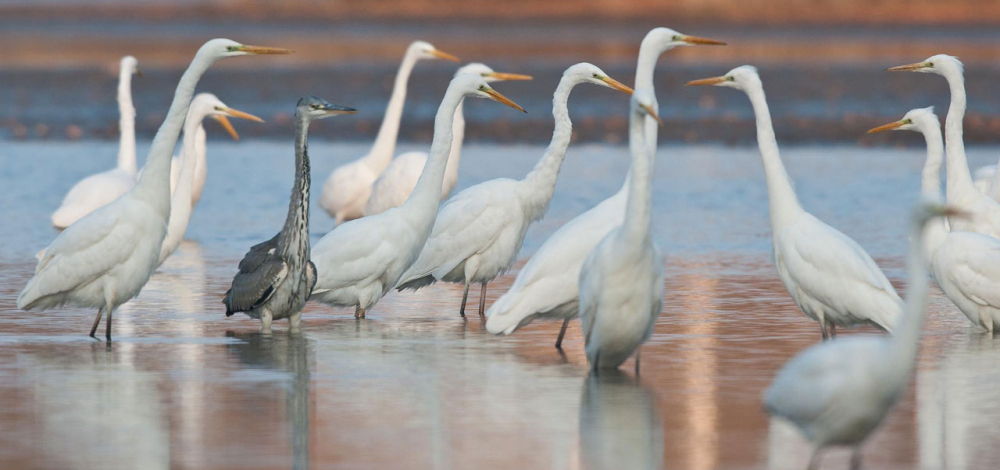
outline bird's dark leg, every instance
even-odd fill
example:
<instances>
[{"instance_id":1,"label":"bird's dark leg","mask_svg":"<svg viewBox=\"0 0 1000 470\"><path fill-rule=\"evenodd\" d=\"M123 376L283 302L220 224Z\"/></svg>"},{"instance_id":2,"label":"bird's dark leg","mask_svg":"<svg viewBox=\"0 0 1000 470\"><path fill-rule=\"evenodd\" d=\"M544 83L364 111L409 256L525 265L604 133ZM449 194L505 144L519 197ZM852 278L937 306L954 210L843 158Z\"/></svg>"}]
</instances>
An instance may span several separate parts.
<instances>
[{"instance_id":1,"label":"bird's dark leg","mask_svg":"<svg viewBox=\"0 0 1000 470\"><path fill-rule=\"evenodd\" d=\"M835 324L831 323L830 326L830 333L831 339L835 339L837 335L836 334L836 328Z\"/></svg>"},{"instance_id":2,"label":"bird's dark leg","mask_svg":"<svg viewBox=\"0 0 1000 470\"><path fill-rule=\"evenodd\" d=\"M479 315L481 318L485 318L485 309L486 295L487 283L483 282L481 285L481 293L479 305Z\"/></svg>"},{"instance_id":3,"label":"bird's dark leg","mask_svg":"<svg viewBox=\"0 0 1000 470\"><path fill-rule=\"evenodd\" d=\"M468 283L466 283L460 309L460 316L465 317L465 309L467 301L468 294L470 286Z\"/></svg>"},{"instance_id":4,"label":"bird's dark leg","mask_svg":"<svg viewBox=\"0 0 1000 470\"><path fill-rule=\"evenodd\" d=\"M96 330L98 327L103 313L103 309L99 309L98 313L95 319L89 336L96 339L95 332L96 334Z\"/></svg>"},{"instance_id":5,"label":"bird's dark leg","mask_svg":"<svg viewBox=\"0 0 1000 470\"><path fill-rule=\"evenodd\" d=\"M851 464L850 469L853 470L860 470L861 466L862 454L860 445L855 447L854 451L853 451L850 464Z\"/></svg>"},{"instance_id":6,"label":"bird's dark leg","mask_svg":"<svg viewBox=\"0 0 1000 470\"><path fill-rule=\"evenodd\" d=\"M365 319L366 317L366 310L365 308L361 308L360 311L360 317L361 319Z\"/></svg>"},{"instance_id":7,"label":"bird's dark leg","mask_svg":"<svg viewBox=\"0 0 1000 470\"><path fill-rule=\"evenodd\" d=\"M820 316L819 323L821 330L821 334L824 341L828 339L828 335L826 325L824 321L822 316Z\"/></svg>"},{"instance_id":8,"label":"bird's dark leg","mask_svg":"<svg viewBox=\"0 0 1000 470\"><path fill-rule=\"evenodd\" d=\"M641 350L641 346L637 349L635 357L635 373L636 377L638 377L640 373L640 368Z\"/></svg>"},{"instance_id":9,"label":"bird's dark leg","mask_svg":"<svg viewBox=\"0 0 1000 470\"><path fill-rule=\"evenodd\" d=\"M109 343L111 341L112 319L113 309L109 307L108 309L106 323L106 339Z\"/></svg>"},{"instance_id":10,"label":"bird's dark leg","mask_svg":"<svg viewBox=\"0 0 1000 470\"><path fill-rule=\"evenodd\" d=\"M360 313L361 309L360 305L357 305L355 311L354 316L356 319L360 318Z\"/></svg>"},{"instance_id":11,"label":"bird's dark leg","mask_svg":"<svg viewBox=\"0 0 1000 470\"><path fill-rule=\"evenodd\" d=\"M563 323L561 327L560 331L555 344L556 349L562 350L561 344L568 326L570 319L566 318Z\"/></svg>"}]
</instances>

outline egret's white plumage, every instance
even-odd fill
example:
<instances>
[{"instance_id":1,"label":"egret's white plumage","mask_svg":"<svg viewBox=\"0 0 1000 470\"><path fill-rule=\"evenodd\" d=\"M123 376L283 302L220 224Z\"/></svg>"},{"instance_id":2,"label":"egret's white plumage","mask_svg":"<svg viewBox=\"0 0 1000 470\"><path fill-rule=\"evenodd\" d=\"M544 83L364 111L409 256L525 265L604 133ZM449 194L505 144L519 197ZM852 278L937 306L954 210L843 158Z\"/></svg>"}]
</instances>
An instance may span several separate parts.
<instances>
[{"instance_id":1,"label":"egret's white plumage","mask_svg":"<svg viewBox=\"0 0 1000 470\"><path fill-rule=\"evenodd\" d=\"M631 154L631 181L623 223L604 237L584 261L579 278L579 310L588 361L593 369L613 369L618 367L650 337L661 309L665 277L665 261L663 253L653 241L651 231L653 166L655 158L644 141L645 117L652 116L659 120L652 108L655 99L652 88L637 88L631 100L629 134L629 147ZM639 358L637 353L635 370L639 372Z\"/></svg>"},{"instance_id":2,"label":"egret's white plumage","mask_svg":"<svg viewBox=\"0 0 1000 470\"><path fill-rule=\"evenodd\" d=\"M949 211L940 205L924 202L917 207L911 222L911 243L909 259L909 277L906 312L894 337L859 336L823 342L807 349L788 361L777 375L764 396L764 406L770 415L793 423L815 447L809 468L817 468L819 450L828 446L841 445L854 447L852 470L860 467L860 446L872 431L878 426L906 388L914 367L920 335L924 320L927 291L927 269L923 246L923 228L928 221Z\"/></svg>"},{"instance_id":3,"label":"egret's white plumage","mask_svg":"<svg viewBox=\"0 0 1000 470\"><path fill-rule=\"evenodd\" d=\"M986 235L970 232L948 232L944 220L929 222L925 235L926 255L930 261L931 271L938 285L972 323L985 329L992 334L995 329L1000 328L1000 240ZM922 175L922 194L928 198L941 198L940 172L943 149L940 123L932 108L913 109L900 120L871 130L870 133L888 130L908 130L922 132L927 144L927 155Z\"/></svg>"},{"instance_id":4,"label":"egret's white plumage","mask_svg":"<svg viewBox=\"0 0 1000 470\"><path fill-rule=\"evenodd\" d=\"M318 279L311 298L333 306L354 306L359 318L396 284L403 273L417 258L432 229L436 217L442 181L450 150L455 109L466 96L494 99L517 108L522 109L495 91L479 75L461 74L452 80L436 115L430 159L413 192L403 205L376 215L346 222L325 235L312 249L312 259L318 271Z\"/></svg>"},{"instance_id":5,"label":"egret's white plumage","mask_svg":"<svg viewBox=\"0 0 1000 470\"><path fill-rule=\"evenodd\" d=\"M286 50L242 45L229 39L212 39L202 46L180 80L166 118L153 141L142 175L132 189L111 203L82 218L62 232L40 255L35 274L18 297L17 306L21 309L46 309L66 304L100 309L91 332L92 337L104 310L108 313L106 337L110 340L112 312L115 308L137 295L157 265L162 243L166 234L170 207L169 175L171 154L180 132L198 81L209 67L222 58L239 55L290 52Z\"/></svg>"},{"instance_id":6,"label":"egret's white plumage","mask_svg":"<svg viewBox=\"0 0 1000 470\"><path fill-rule=\"evenodd\" d=\"M137 61L133 56L124 56L120 63L117 99L120 114L119 125L120 134L117 166L113 169L92 175L76 183L65 196L60 207L50 216L53 226L62 230L95 210L113 201L131 189L135 184L137 173L135 134L135 111L132 100L131 87L132 75L138 72Z\"/></svg>"},{"instance_id":7,"label":"egret's white plumage","mask_svg":"<svg viewBox=\"0 0 1000 470\"><path fill-rule=\"evenodd\" d=\"M423 59L442 59L458 61L456 57L438 50L431 44L421 41L415 41L408 47L396 76L392 93L380 128L374 143L368 154L347 164L337 167L324 182L321 193L320 205L335 221L337 225L346 220L352 220L363 216L365 207L371 192L372 184L390 163L395 152L395 148L406 95L406 90L409 77L416 63Z\"/></svg>"},{"instance_id":8,"label":"egret's white plumage","mask_svg":"<svg viewBox=\"0 0 1000 470\"><path fill-rule=\"evenodd\" d=\"M614 228L620 225L624 217L629 181L627 176L624 184L617 193L567 223L550 236L521 270L509 291L499 298L487 312L487 330L495 334L510 334L539 317L564 320L562 332L556 342L558 349L568 321L578 315L578 283L581 267L585 259L598 243ZM653 88L653 73L660 54L679 46L702 45L720 45L725 43L679 33L669 28L660 27L649 31L641 43L637 62L635 88ZM646 125L645 136L646 144L655 156L658 126L653 122ZM659 111L654 97L652 105L654 111Z\"/></svg>"},{"instance_id":9,"label":"egret's white plumage","mask_svg":"<svg viewBox=\"0 0 1000 470\"><path fill-rule=\"evenodd\" d=\"M400 279L398 289L416 289L438 281L464 283L466 287L460 312L463 316L469 285L479 282L485 290L485 285L510 268L515 260L529 225L543 217L552 198L558 175L571 139L572 127L567 106L570 93L575 86L582 83L592 83L630 93L631 89L610 78L600 68L588 63L579 63L566 70L553 96L553 115L555 126L550 144L531 172L522 180L499 178L478 184L461 191L441 206L432 232L418 258ZM484 299L481 292L479 314L483 315Z\"/></svg>"},{"instance_id":10,"label":"egret's white plumage","mask_svg":"<svg viewBox=\"0 0 1000 470\"><path fill-rule=\"evenodd\" d=\"M371 192L365 207L364 216L374 215L394 207L402 205L412 192L428 158L428 154L424 152L407 152L395 157L372 185ZM457 184L465 127L464 102L457 107L454 119L452 143L441 191L441 200L446 199ZM456 75L463 73L478 74L488 83L507 80L529 80L533 77L526 75L494 72L490 67L480 63L471 63L457 69Z\"/></svg>"},{"instance_id":11,"label":"egret's white plumage","mask_svg":"<svg viewBox=\"0 0 1000 470\"><path fill-rule=\"evenodd\" d=\"M1000 203L976 188L967 162L963 137L963 121L966 110L967 102L964 80L963 64L955 57L941 54L933 56L922 62L889 68L888 71L910 71L936 74L945 77L950 89L951 101L945 123L946 187L945 193L948 204L973 214L969 217L953 221L949 220L951 230L974 232L1000 238Z\"/></svg>"},{"instance_id":12,"label":"egret's white plumage","mask_svg":"<svg viewBox=\"0 0 1000 470\"><path fill-rule=\"evenodd\" d=\"M746 93L750 100L756 117L757 139L764 167L769 200L774 258L780 279L800 309L809 317L819 322L823 338L827 338L827 325L834 336L836 327L870 323L891 332L903 308L902 301L893 287L868 253L852 239L805 211L799 203L792 182L781 160L762 84L755 68L751 66L743 66L732 70L724 76L693 81L688 85L712 85L736 88Z\"/></svg>"},{"instance_id":13,"label":"egret's white plumage","mask_svg":"<svg viewBox=\"0 0 1000 470\"><path fill-rule=\"evenodd\" d=\"M194 153L193 182L191 192L191 204L192 208L199 202L207 179L207 163L206 159L207 147L207 135L201 119L192 134L191 147ZM170 181L171 194L174 194L180 178L181 170L185 149L189 147L188 142L189 138L186 128L180 154L173 157L171 166ZM239 141L239 136L224 114L211 115L229 134L235 140ZM198 94L193 100L192 106L196 103L202 94Z\"/></svg>"},{"instance_id":14,"label":"egret's white plumage","mask_svg":"<svg viewBox=\"0 0 1000 470\"><path fill-rule=\"evenodd\" d=\"M205 152L204 130L202 122L208 116L223 120L227 116L264 122L260 118L228 107L214 95L209 93L201 93L192 100L185 122L180 158L174 157L171 168L171 175L177 167L178 180L172 190L170 212L167 234L161 246L158 265L163 263L179 246L183 240L193 209L193 190L197 183L196 170L198 163L204 164ZM220 120L236 136L235 132L227 121ZM201 131L201 141L197 134Z\"/></svg>"}]
</instances>

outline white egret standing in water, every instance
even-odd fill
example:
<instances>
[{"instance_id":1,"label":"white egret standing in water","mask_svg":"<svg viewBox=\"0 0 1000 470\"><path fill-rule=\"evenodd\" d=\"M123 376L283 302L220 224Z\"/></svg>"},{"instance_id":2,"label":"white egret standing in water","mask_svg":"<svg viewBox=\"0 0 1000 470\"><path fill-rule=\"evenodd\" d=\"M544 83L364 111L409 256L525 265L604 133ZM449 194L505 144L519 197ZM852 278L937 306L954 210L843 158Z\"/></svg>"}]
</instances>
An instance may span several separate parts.
<instances>
[{"instance_id":1,"label":"white egret standing in water","mask_svg":"<svg viewBox=\"0 0 1000 470\"><path fill-rule=\"evenodd\" d=\"M523 111L522 108L491 88L480 75L461 74L451 81L435 117L434 131L429 160L413 192L403 205L379 214L343 223L324 236L312 249L312 259L319 275L311 299L334 306L355 307L355 318L364 318L367 311L399 281L400 277L417 258L435 222L440 196L440 192L451 144L454 114L459 104L468 96L491 99Z\"/></svg>"},{"instance_id":2,"label":"white egret standing in water","mask_svg":"<svg viewBox=\"0 0 1000 470\"><path fill-rule=\"evenodd\" d=\"M64 229L81 218L99 208L115 200L134 186L137 174L135 131L135 111L132 100L131 85L132 75L140 73L137 66L137 60L132 56L124 56L120 62L117 98L120 116L119 121L119 146L116 168L92 175L76 183L65 196L60 206L51 216L52 223L55 228Z\"/></svg>"},{"instance_id":3,"label":"white egret standing in water","mask_svg":"<svg viewBox=\"0 0 1000 470\"><path fill-rule=\"evenodd\" d=\"M750 100L756 117L757 139L764 168L769 201L774 259L780 279L795 302L808 317L818 321L823 338L836 334L836 326L850 326L860 324L872 324L891 332L903 310L903 303L893 287L868 253L852 239L804 210L797 199L793 184L785 169L780 156L762 83L754 66L740 66L723 76L692 81L687 85L710 85L736 88L746 93Z\"/></svg>"},{"instance_id":4,"label":"white egret standing in water","mask_svg":"<svg viewBox=\"0 0 1000 470\"><path fill-rule=\"evenodd\" d=\"M569 321L578 315L578 284L581 266L594 247L613 229L619 226L624 217L629 181L627 176L625 182L617 193L576 217L552 234L520 271L511 288L493 304L487 312L487 329L493 334L510 334L539 317L564 320L555 345L559 349ZM635 88L653 88L653 73L660 54L679 46L708 45L725 45L719 41L681 34L669 28L660 27L649 31L642 42L639 50L636 71ZM647 123L645 136L646 144L655 157L658 130L654 122ZM655 97L651 105L654 112L659 112Z\"/></svg>"},{"instance_id":5,"label":"white egret standing in water","mask_svg":"<svg viewBox=\"0 0 1000 470\"><path fill-rule=\"evenodd\" d=\"M915 365L921 331L924 322L927 293L927 266L924 251L924 228L937 217L950 215L954 221L961 212L934 202L922 201L915 209L910 222L909 277L906 310L894 336L858 336L823 342L801 352L784 365L764 395L764 406L771 416L789 421L796 426L815 447L808 469L818 468L820 450L828 446L850 446L854 448L851 469L859 469L861 462L861 446L870 433L878 426L907 387Z\"/></svg>"},{"instance_id":6,"label":"white egret standing in water","mask_svg":"<svg viewBox=\"0 0 1000 470\"><path fill-rule=\"evenodd\" d=\"M542 218L546 212L553 195L559 171L566 155L572 133L572 127L567 106L570 93L575 86L582 83L591 83L630 93L630 88L607 76L600 68L588 63L581 63L572 66L565 71L553 96L553 115L555 126L550 144L531 172L521 180L498 178L469 187L448 200L441 206L432 232L418 258L399 280L398 290L417 289L438 281L463 283L465 288L459 314L463 317L470 284L481 283L479 315L484 316L486 285L514 264L530 224Z\"/></svg>"},{"instance_id":7,"label":"white egret standing in water","mask_svg":"<svg viewBox=\"0 0 1000 470\"><path fill-rule=\"evenodd\" d=\"M407 152L396 157L372 185L371 192L364 210L364 215L368 216L380 213L391 208L401 206L412 192L429 156L426 152ZM453 128L452 145L443 183L441 195L442 200L448 197L457 184L459 167L465 131L464 102L457 108ZM519 74L495 72L489 67L480 63L470 63L458 69L455 75L462 73L479 74L488 83L510 80L531 80L532 76Z\"/></svg>"},{"instance_id":8,"label":"white egret standing in water","mask_svg":"<svg viewBox=\"0 0 1000 470\"><path fill-rule=\"evenodd\" d=\"M113 310L139 294L158 264L161 246L166 235L170 208L169 176L172 153L183 124L198 81L211 65L223 58L252 54L287 54L290 50L244 45L228 39L212 39L202 46L179 81L169 110L152 143L142 175L132 189L111 203L82 218L62 232L49 246L40 253L35 273L17 299L18 308L26 310L51 308L66 304L99 309L90 334L93 338L103 312L107 310L106 337L110 341Z\"/></svg>"},{"instance_id":9,"label":"white egret standing in water","mask_svg":"<svg viewBox=\"0 0 1000 470\"><path fill-rule=\"evenodd\" d=\"M931 271L938 285L972 323L985 328L991 335L1000 325L1000 240L986 235L972 232L949 232L943 220L929 223L925 234L926 254L930 261ZM924 136L927 146L927 155L922 177L922 195L931 198L941 198L940 172L943 149L940 123L932 108L912 109L901 120L872 129L869 133L891 130L907 130L921 132Z\"/></svg>"},{"instance_id":10,"label":"white egret standing in water","mask_svg":"<svg viewBox=\"0 0 1000 470\"><path fill-rule=\"evenodd\" d=\"M952 230L982 233L1000 239L1000 203L976 189L967 161L963 137L963 124L967 103L964 81L963 65L956 57L941 54L933 56L922 62L893 67L887 71L907 71L938 74L945 78L950 88L951 100L945 124L946 186L946 198L948 203L972 214L971 218L948 222Z\"/></svg>"},{"instance_id":11,"label":"white egret standing in water","mask_svg":"<svg viewBox=\"0 0 1000 470\"><path fill-rule=\"evenodd\" d=\"M579 278L579 311L585 342L586 356L593 369L615 369L635 352L635 372L639 374L641 345L649 339L661 310L665 276L665 260L662 252L652 239L651 229L652 209L652 185L655 157L644 142L645 122L647 115L658 122L659 118L652 107L655 99L652 88L640 88L635 91L631 100L629 123L629 148L631 153L630 184L625 215L621 226L606 235L584 261Z\"/></svg>"},{"instance_id":12,"label":"white egret standing in water","mask_svg":"<svg viewBox=\"0 0 1000 470\"><path fill-rule=\"evenodd\" d=\"M393 89L385 114L374 143L368 154L347 164L335 168L326 180L321 190L320 205L330 216L335 218L335 224L362 217L368 199L371 193L372 184L390 163L395 152L396 143L406 95L409 77L417 61L425 59L441 59L459 62L457 57L438 50L431 44L421 41L415 41L408 47L395 79Z\"/></svg>"}]
</instances>

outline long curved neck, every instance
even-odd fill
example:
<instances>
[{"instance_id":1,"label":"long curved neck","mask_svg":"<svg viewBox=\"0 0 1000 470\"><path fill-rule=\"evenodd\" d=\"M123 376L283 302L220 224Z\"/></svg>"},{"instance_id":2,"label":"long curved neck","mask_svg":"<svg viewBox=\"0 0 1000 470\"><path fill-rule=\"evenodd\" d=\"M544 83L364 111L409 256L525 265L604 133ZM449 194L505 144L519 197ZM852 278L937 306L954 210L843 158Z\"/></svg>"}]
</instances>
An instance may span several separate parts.
<instances>
[{"instance_id":1,"label":"long curved neck","mask_svg":"<svg viewBox=\"0 0 1000 470\"><path fill-rule=\"evenodd\" d=\"M464 99L456 109L454 116L451 148L446 168L446 173L447 177L453 180L457 179L457 175L460 162L465 130L464 107Z\"/></svg>"},{"instance_id":2,"label":"long curved neck","mask_svg":"<svg viewBox=\"0 0 1000 470\"><path fill-rule=\"evenodd\" d=\"M153 204L165 219L170 215L170 180L169 176L173 150L180 132L197 84L204 72L216 61L212 58L208 58L197 55L181 78L177 86L174 97L165 119L154 138L142 173L133 190L133 194Z\"/></svg>"},{"instance_id":3,"label":"long curved neck","mask_svg":"<svg viewBox=\"0 0 1000 470\"><path fill-rule=\"evenodd\" d=\"M552 198L557 179L572 135L572 123L569 116L568 107L568 99L571 92L578 82L568 77L563 76L553 95L553 116L555 124L550 143L542 156L531 171L522 181L523 193L529 197L525 205L529 210L529 220L536 220L544 215Z\"/></svg>"},{"instance_id":4,"label":"long curved neck","mask_svg":"<svg viewBox=\"0 0 1000 470\"><path fill-rule=\"evenodd\" d=\"M199 199L207 177L207 164L206 160L207 148L207 138L204 126L201 123L197 128L195 134L195 147L196 157L194 171L194 183L193 192L195 199Z\"/></svg>"},{"instance_id":5,"label":"long curved neck","mask_svg":"<svg viewBox=\"0 0 1000 470\"><path fill-rule=\"evenodd\" d=\"M454 119L455 111L464 98L463 93L449 89L440 105L435 118L434 133L428 159L413 191L403 205L402 213L412 217L413 221L418 222L429 221L428 230L433 223L433 215L436 211L440 198L440 193L445 171L452 142L452 126Z\"/></svg>"},{"instance_id":6,"label":"long curved neck","mask_svg":"<svg viewBox=\"0 0 1000 470\"><path fill-rule=\"evenodd\" d=\"M184 134L180 156L180 167L177 184L170 198L170 212L167 233L161 248L159 262L163 263L177 248L183 239L191 217L192 209L191 201L196 157L196 133L204 116L189 113L184 126Z\"/></svg>"},{"instance_id":7,"label":"long curved neck","mask_svg":"<svg viewBox=\"0 0 1000 470\"><path fill-rule=\"evenodd\" d=\"M389 164L394 154L403 110L407 92L407 86L410 75L417 61L416 55L408 52L404 57L396 76L391 96L386 109L384 117L373 145L365 160L369 165L378 170L385 169Z\"/></svg>"},{"instance_id":8,"label":"long curved neck","mask_svg":"<svg viewBox=\"0 0 1000 470\"><path fill-rule=\"evenodd\" d=\"M772 231L776 231L787 223L802 210L795 193L793 183L787 173L780 156L765 94L762 87L758 86L746 90L755 114L758 144L764 168L769 199L769 206L772 225Z\"/></svg>"},{"instance_id":9,"label":"long curved neck","mask_svg":"<svg viewBox=\"0 0 1000 470\"><path fill-rule=\"evenodd\" d=\"M129 67L122 67L120 72L117 98L120 116L119 122L120 138L117 160L117 168L125 171L132 175L137 174L135 131L135 111L132 100L131 83L133 72Z\"/></svg>"},{"instance_id":10,"label":"long curved neck","mask_svg":"<svg viewBox=\"0 0 1000 470\"><path fill-rule=\"evenodd\" d=\"M305 259L309 258L308 230L309 224L309 195L311 183L310 168L310 163L307 150L307 136L309 124L308 117L301 115L297 115L295 133L295 179L292 191L286 220L279 237L279 248L283 254L290 254L292 250L300 251L304 249Z\"/></svg>"},{"instance_id":11,"label":"long curved neck","mask_svg":"<svg viewBox=\"0 0 1000 470\"><path fill-rule=\"evenodd\" d=\"M925 316L928 286L928 269L923 247L923 225L914 220L910 229L909 278L907 285L905 315L890 339L891 345L892 362L900 367L893 368L903 375L900 379L908 378L916 358L920 335L924 322Z\"/></svg>"},{"instance_id":12,"label":"long curved neck","mask_svg":"<svg viewBox=\"0 0 1000 470\"><path fill-rule=\"evenodd\" d=\"M966 110L966 95L964 83L964 76L959 72L949 72L944 75L950 88L951 100L945 126L946 136L946 159L947 181L946 190L949 200L964 191L975 189L966 158L963 137L963 121Z\"/></svg>"},{"instance_id":13,"label":"long curved neck","mask_svg":"<svg viewBox=\"0 0 1000 470\"><path fill-rule=\"evenodd\" d=\"M645 89L654 90L651 106L655 112L659 114L658 103L655 97L654 76L655 67L659 56L673 48L660 45L654 33L650 31L644 38L640 46L637 61L634 86L634 90ZM659 127L657 122L651 118L646 118L644 140L651 154L655 158L658 142L658 133ZM631 169L616 196L623 197L627 193L631 180Z\"/></svg>"},{"instance_id":14,"label":"long curved neck","mask_svg":"<svg viewBox=\"0 0 1000 470\"><path fill-rule=\"evenodd\" d=\"M942 155L944 151L941 132L939 124L935 122L932 126L922 126L921 131L925 139L927 147L927 153L921 179L921 192L924 197L939 200L942 196L940 173L942 161ZM930 258L944 242L948 234L944 218L929 222L924 232L925 255Z\"/></svg>"},{"instance_id":15,"label":"long curved neck","mask_svg":"<svg viewBox=\"0 0 1000 470\"><path fill-rule=\"evenodd\" d=\"M645 115L634 112L630 115L629 138L629 147L631 154L631 182L628 192L625 215L620 234L621 238L630 246L637 246L648 241L650 230L652 206L652 196L653 158L644 142Z\"/></svg>"}]
</instances>

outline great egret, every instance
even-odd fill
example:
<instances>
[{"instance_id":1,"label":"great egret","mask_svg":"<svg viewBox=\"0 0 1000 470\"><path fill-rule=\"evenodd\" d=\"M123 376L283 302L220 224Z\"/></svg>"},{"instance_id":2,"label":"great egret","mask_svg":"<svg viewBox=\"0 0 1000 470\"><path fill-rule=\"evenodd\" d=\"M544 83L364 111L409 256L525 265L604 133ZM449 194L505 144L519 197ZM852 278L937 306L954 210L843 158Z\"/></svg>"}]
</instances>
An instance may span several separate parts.
<instances>
[{"instance_id":1,"label":"great egret","mask_svg":"<svg viewBox=\"0 0 1000 470\"><path fill-rule=\"evenodd\" d=\"M450 150L455 110L466 96L491 99L523 111L521 107L494 90L479 75L463 74L452 79L436 115L429 162L426 166L413 192L403 205L379 214L344 223L325 235L312 250L312 260L317 268L319 278L310 298L334 306L355 307L355 318L364 318L366 312L397 283L401 275L416 260L434 225L440 197L440 190Z\"/></svg>"},{"instance_id":2,"label":"great egret","mask_svg":"<svg viewBox=\"0 0 1000 470\"><path fill-rule=\"evenodd\" d=\"M809 317L819 322L823 339L827 338L827 324L832 336L836 336L836 327L870 323L891 332L903 310L903 303L893 287L868 253L852 239L805 211L799 203L791 180L781 160L762 83L754 66L740 66L723 76L692 81L687 85L711 85L735 88L747 93L756 116L757 138L764 168L769 199L774 258L780 279L800 309Z\"/></svg>"},{"instance_id":3,"label":"great egret","mask_svg":"<svg viewBox=\"0 0 1000 470\"><path fill-rule=\"evenodd\" d=\"M1000 239L1000 203L976 189L972 178L966 157L963 138L963 121L966 109L966 95L964 83L963 65L956 57L940 54L931 57L922 62L893 67L887 71L908 71L939 74L945 78L950 88L951 100L945 124L946 186L946 198L949 205L953 205L971 213L972 217L948 222L952 230L982 233Z\"/></svg>"},{"instance_id":4,"label":"great egret","mask_svg":"<svg viewBox=\"0 0 1000 470\"><path fill-rule=\"evenodd\" d=\"M564 320L555 345L559 349L569 321L578 315L578 281L583 261L600 241L623 220L630 178L626 177L624 184L616 194L576 217L552 234L520 271L511 288L493 304L487 312L487 330L495 334L510 334L539 317ZM723 42L681 34L669 28L659 27L648 32L640 46L636 70L635 89L642 87L653 89L653 73L660 54L679 46L704 45L725 45ZM654 155L657 141L656 122L646 125L645 141ZM659 112L654 96L653 111Z\"/></svg>"},{"instance_id":5,"label":"great egret","mask_svg":"<svg viewBox=\"0 0 1000 470\"><path fill-rule=\"evenodd\" d=\"M180 132L198 81L211 65L222 58L252 54L287 54L291 50L244 45L228 39L212 39L202 46L180 80L166 118L154 138L142 175L132 189L111 203L82 218L62 232L40 255L35 274L18 297L17 307L24 310L53 308L65 304L99 309L90 334L93 338L103 311L107 310L106 339L111 340L112 311L138 294L156 268L170 213L169 175L172 152Z\"/></svg>"},{"instance_id":6,"label":"great egret","mask_svg":"<svg viewBox=\"0 0 1000 470\"><path fill-rule=\"evenodd\" d=\"M930 261L931 270L938 285L972 323L985 328L992 335L995 329L1000 327L1000 240L986 235L970 232L948 232L943 220L929 223L925 233L926 255ZM943 150L940 123L932 108L912 109L901 120L872 129L869 133L893 130L907 130L920 132L924 135L927 145L927 155L922 177L922 194L929 198L941 198L940 171Z\"/></svg>"},{"instance_id":7,"label":"great egret","mask_svg":"<svg viewBox=\"0 0 1000 470\"><path fill-rule=\"evenodd\" d=\"M65 196L60 206L51 216L52 225L58 229L64 229L84 216L113 201L132 188L136 182L137 172L135 134L135 110L133 106L131 91L132 74L141 74L137 67L137 60L132 56L124 56L120 62L117 98L120 116L119 123L119 147L116 168L92 175L76 183Z\"/></svg>"},{"instance_id":8,"label":"great egret","mask_svg":"<svg viewBox=\"0 0 1000 470\"><path fill-rule=\"evenodd\" d=\"M310 165L307 150L307 139L308 127L313 120L338 115L357 113L355 109L331 104L319 97L306 97L299 100L295 114L295 182L291 194L288 212L282 230L271 239L252 247L239 264L239 269L223 301L226 306L226 317L231 316L236 312L244 312L249 316L260 320L262 333L271 334L271 324L274 319L288 318L291 332L299 331L301 312L317 280L316 266L310 261L309 219Z\"/></svg>"},{"instance_id":9,"label":"great egret","mask_svg":"<svg viewBox=\"0 0 1000 470\"><path fill-rule=\"evenodd\" d=\"M191 145L194 152L193 182L191 192L191 204L192 208L199 202L207 179L207 164L206 160L207 144L207 136L203 123L200 119L193 133ZM182 142L182 153L172 158L170 181L171 194L174 194L180 177L184 153L188 147L188 134L185 128L184 138ZM239 136L225 115L220 114L210 116L221 125L234 140L239 141ZM192 107L196 103L203 94L198 94L192 102Z\"/></svg>"},{"instance_id":10,"label":"great egret","mask_svg":"<svg viewBox=\"0 0 1000 470\"><path fill-rule=\"evenodd\" d=\"M416 63L423 59L441 59L459 62L457 57L438 50L431 44L421 41L414 41L408 48L396 76L392 93L380 128L373 145L368 154L347 164L336 168L325 181L321 192L320 205L330 216L335 218L336 226L346 220L352 220L363 216L366 203L371 193L371 186L390 163L394 154L406 93L408 79Z\"/></svg>"},{"instance_id":11,"label":"great egret","mask_svg":"<svg viewBox=\"0 0 1000 470\"><path fill-rule=\"evenodd\" d=\"M663 253L653 241L651 233L653 168L655 157L644 140L645 119L648 115L658 122L659 118L653 108L655 98L653 88L637 88L631 100L629 126L629 147L631 155L630 183L625 216L621 226L614 229L604 237L584 261L579 278L579 314L585 339L586 355L592 369L615 369L636 352L635 371L639 374L641 345L649 339L661 309L665 278L665 261Z\"/></svg>"},{"instance_id":12,"label":"great egret","mask_svg":"<svg viewBox=\"0 0 1000 470\"><path fill-rule=\"evenodd\" d=\"M799 428L815 447L808 469L818 468L819 451L825 447L838 445L854 447L851 469L861 468L861 446L870 433L878 426L906 388L915 365L921 330L924 322L927 293L927 268L923 245L924 227L937 216L960 214L956 210L933 203L921 202L913 213L910 226L909 275L906 310L893 337L863 336L838 339L821 343L804 350L786 363L764 395L764 406L771 416L789 421Z\"/></svg>"},{"instance_id":13,"label":"great egret","mask_svg":"<svg viewBox=\"0 0 1000 470\"><path fill-rule=\"evenodd\" d=\"M225 116L263 122L259 117L230 108L213 94L201 93L192 100L185 122L180 161L172 163L171 170L173 175L174 164L179 165L178 182L172 193L167 233L161 246L158 265L163 263L179 246L183 240L193 210L192 197L193 188L196 184L196 166L199 160L204 161L205 155L204 139L199 142L198 130L204 138L202 122L205 118L211 116L219 120L234 137L239 138Z\"/></svg>"},{"instance_id":14,"label":"great egret","mask_svg":"<svg viewBox=\"0 0 1000 470\"><path fill-rule=\"evenodd\" d=\"M463 317L470 284L481 283L479 314L484 315L486 284L509 269L515 260L529 225L543 217L552 198L557 178L572 136L572 127L567 106L570 93L575 86L582 83L597 84L628 93L633 92L630 88L611 78L599 68L589 63L581 63L572 66L565 71L553 96L553 115L555 126L549 146L531 172L522 180L499 178L481 183L461 191L442 205L431 233L418 258L400 279L397 290L418 289L438 281L466 284L459 313Z\"/></svg>"},{"instance_id":15,"label":"great egret","mask_svg":"<svg viewBox=\"0 0 1000 470\"><path fill-rule=\"evenodd\" d=\"M394 207L402 205L412 192L428 158L426 152L407 152L396 157L372 185L371 192L364 210L366 216L377 214ZM441 200L446 199L457 183L465 126L463 111L464 104L460 104L456 112L453 128L452 145L442 187ZM531 76L518 74L494 72L490 67L480 63L470 63L458 69L456 75L463 73L479 74L488 83L509 80L532 80Z\"/></svg>"}]
</instances>

